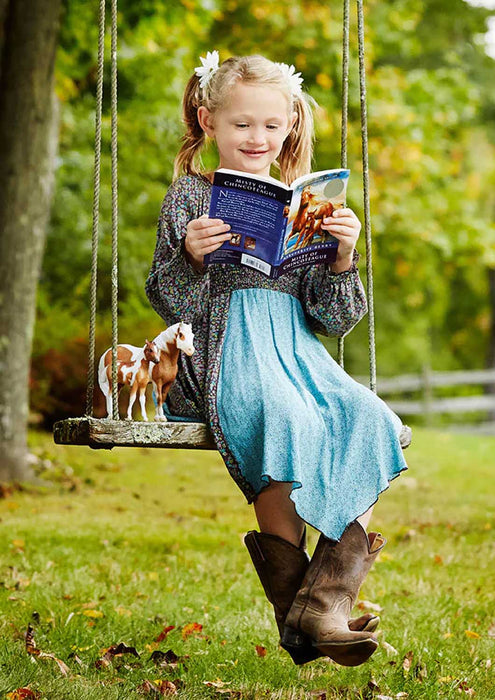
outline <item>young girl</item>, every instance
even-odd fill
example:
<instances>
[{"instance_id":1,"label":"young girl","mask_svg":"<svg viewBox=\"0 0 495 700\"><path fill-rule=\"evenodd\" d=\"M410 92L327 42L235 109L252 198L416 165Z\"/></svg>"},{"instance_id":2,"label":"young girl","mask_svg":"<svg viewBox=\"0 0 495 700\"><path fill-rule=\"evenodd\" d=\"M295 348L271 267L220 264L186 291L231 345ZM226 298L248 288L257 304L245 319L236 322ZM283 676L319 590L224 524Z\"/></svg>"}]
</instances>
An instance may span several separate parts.
<instances>
[{"instance_id":1,"label":"young girl","mask_svg":"<svg viewBox=\"0 0 495 700\"><path fill-rule=\"evenodd\" d=\"M360 665L373 653L378 644L373 632L379 619L371 615L348 620L361 584L385 541L378 533L365 533L372 507L381 491L406 467L399 439L402 423L375 394L351 379L328 354L314 332L337 336L346 335L366 312L366 299L356 264L360 223L351 208L337 210L321 226L340 240L336 263L305 266L274 280L251 268L222 264L203 267L204 255L219 248L230 236L228 224L208 217L212 176L197 165L206 137L214 139L219 153L219 166L268 177L273 165L279 168L281 180L287 183L311 170L313 127L311 110L294 67L253 56L228 59L219 66L217 52L209 53L186 86L183 104L186 133L175 163L175 180L165 196L159 220L156 251L146 288L151 304L169 325L182 320L193 324L196 352L190 357L181 356L179 372L167 398L170 413L207 422L229 472L255 510L260 532L249 532L244 539L276 617L282 645L299 665L324 654L343 665ZM310 563L305 547L306 522L322 533Z\"/></svg>"}]
</instances>

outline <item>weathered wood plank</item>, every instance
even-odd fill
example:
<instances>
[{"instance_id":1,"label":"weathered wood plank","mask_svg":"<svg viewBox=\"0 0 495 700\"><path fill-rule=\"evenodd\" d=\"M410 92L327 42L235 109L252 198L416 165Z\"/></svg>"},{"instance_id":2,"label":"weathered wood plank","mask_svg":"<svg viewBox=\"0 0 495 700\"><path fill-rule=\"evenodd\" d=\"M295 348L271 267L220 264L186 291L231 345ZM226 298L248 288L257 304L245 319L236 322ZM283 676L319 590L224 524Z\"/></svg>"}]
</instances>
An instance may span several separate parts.
<instances>
[{"instance_id":1,"label":"weathered wood plank","mask_svg":"<svg viewBox=\"0 0 495 700\"><path fill-rule=\"evenodd\" d=\"M495 369L487 369L485 370L471 370L461 371L439 372L433 371L427 375L431 387L442 387L464 385L476 385L495 384ZM396 392L409 391L416 391L424 388L425 379L424 375L416 374L418 375L402 375L388 378L382 377L377 377L377 388L379 395ZM369 382L369 378L364 376L355 376L355 380L368 387Z\"/></svg>"},{"instance_id":2,"label":"weathered wood plank","mask_svg":"<svg viewBox=\"0 0 495 700\"><path fill-rule=\"evenodd\" d=\"M464 412L485 411L495 409L495 395L487 395L485 396L475 396L455 397L432 400L428 407L429 413L453 413ZM392 400L386 402L392 410L400 415L423 415L425 412L425 405L422 401Z\"/></svg>"},{"instance_id":3,"label":"weathered wood plank","mask_svg":"<svg viewBox=\"0 0 495 700\"><path fill-rule=\"evenodd\" d=\"M77 445L87 445L94 449L111 449L115 447L146 447L155 448L216 449L212 436L205 423L153 422L144 422L121 420L98 419L85 417L58 421L54 426L54 440L56 444Z\"/></svg>"}]
</instances>

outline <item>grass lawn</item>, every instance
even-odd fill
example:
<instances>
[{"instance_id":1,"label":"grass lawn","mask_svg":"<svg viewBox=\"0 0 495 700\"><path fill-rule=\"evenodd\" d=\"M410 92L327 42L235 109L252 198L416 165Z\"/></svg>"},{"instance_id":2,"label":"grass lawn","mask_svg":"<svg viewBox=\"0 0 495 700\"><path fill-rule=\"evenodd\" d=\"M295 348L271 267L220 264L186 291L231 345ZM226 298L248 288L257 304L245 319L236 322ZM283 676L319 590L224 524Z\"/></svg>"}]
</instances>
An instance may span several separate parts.
<instances>
[{"instance_id":1,"label":"grass lawn","mask_svg":"<svg viewBox=\"0 0 495 700\"><path fill-rule=\"evenodd\" d=\"M406 454L410 468L380 498L372 524L388 538L388 543L361 590L362 609L371 604L381 607L380 647L368 663L350 670L323 659L298 668L279 647L274 620L241 538L245 532L255 527L254 513L230 478L217 452L120 449L109 452L53 445L48 434L32 433L31 447L41 460L46 486L4 492L0 504L0 698L21 687L29 687L36 698L52 700L160 697L147 681L166 693L166 680L177 698L307 699L362 698L462 698L495 699L495 438L415 429L413 444ZM36 648L56 658L26 653L25 633L29 624L33 626ZM110 658L104 651L122 642L137 651ZM55 659L63 661L69 669L64 676ZM310 532L310 551L318 534Z\"/></svg>"}]
</instances>

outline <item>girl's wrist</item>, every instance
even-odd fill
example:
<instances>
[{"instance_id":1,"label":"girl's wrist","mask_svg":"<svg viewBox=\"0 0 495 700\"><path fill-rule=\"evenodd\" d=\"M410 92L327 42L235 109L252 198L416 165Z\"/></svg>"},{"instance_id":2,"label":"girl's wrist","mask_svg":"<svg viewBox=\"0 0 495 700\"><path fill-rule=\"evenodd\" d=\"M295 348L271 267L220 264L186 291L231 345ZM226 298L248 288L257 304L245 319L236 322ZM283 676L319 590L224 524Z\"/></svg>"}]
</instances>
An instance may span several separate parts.
<instances>
[{"instance_id":1,"label":"girl's wrist","mask_svg":"<svg viewBox=\"0 0 495 700\"><path fill-rule=\"evenodd\" d=\"M331 263L330 268L332 272L337 273L345 272L351 268L353 263L353 250L352 250L342 255L338 253L335 262Z\"/></svg>"}]
</instances>

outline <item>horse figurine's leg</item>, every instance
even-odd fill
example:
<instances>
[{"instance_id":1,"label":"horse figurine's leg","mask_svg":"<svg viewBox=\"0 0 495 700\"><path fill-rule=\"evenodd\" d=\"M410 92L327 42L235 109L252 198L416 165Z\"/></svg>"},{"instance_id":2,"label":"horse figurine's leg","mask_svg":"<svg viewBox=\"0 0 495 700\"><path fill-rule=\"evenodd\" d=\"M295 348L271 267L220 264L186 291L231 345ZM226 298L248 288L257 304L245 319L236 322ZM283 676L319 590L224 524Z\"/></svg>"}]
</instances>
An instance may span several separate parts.
<instances>
[{"instance_id":1,"label":"horse figurine's leg","mask_svg":"<svg viewBox=\"0 0 495 700\"><path fill-rule=\"evenodd\" d=\"M132 409L136 399L137 389L138 391L138 385L136 381L135 380L130 389L130 392L128 408L126 418L126 420L132 420Z\"/></svg>"},{"instance_id":2,"label":"horse figurine's leg","mask_svg":"<svg viewBox=\"0 0 495 700\"><path fill-rule=\"evenodd\" d=\"M148 422L148 418L146 410L146 383L144 386L140 387L139 392L139 399L141 410L142 417L143 421L144 421Z\"/></svg>"},{"instance_id":3,"label":"horse figurine's leg","mask_svg":"<svg viewBox=\"0 0 495 700\"><path fill-rule=\"evenodd\" d=\"M154 420L157 421L168 421L163 411L162 386L162 381L157 381L159 382L152 384L155 391L156 405L156 410Z\"/></svg>"}]
</instances>

